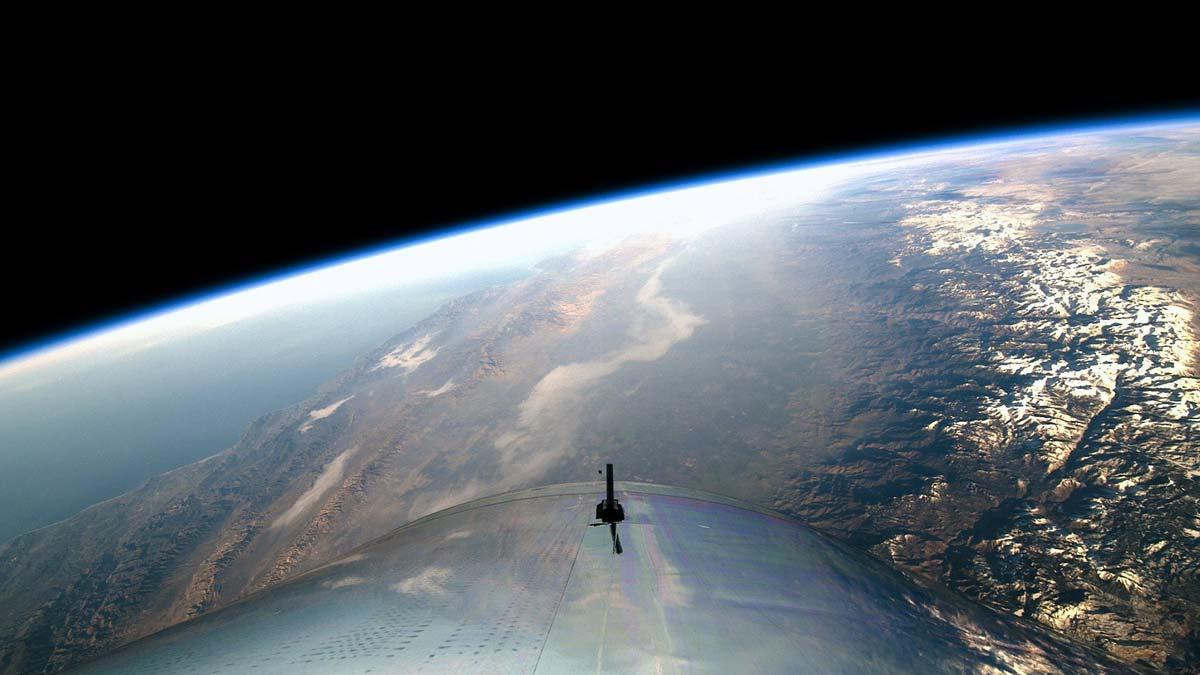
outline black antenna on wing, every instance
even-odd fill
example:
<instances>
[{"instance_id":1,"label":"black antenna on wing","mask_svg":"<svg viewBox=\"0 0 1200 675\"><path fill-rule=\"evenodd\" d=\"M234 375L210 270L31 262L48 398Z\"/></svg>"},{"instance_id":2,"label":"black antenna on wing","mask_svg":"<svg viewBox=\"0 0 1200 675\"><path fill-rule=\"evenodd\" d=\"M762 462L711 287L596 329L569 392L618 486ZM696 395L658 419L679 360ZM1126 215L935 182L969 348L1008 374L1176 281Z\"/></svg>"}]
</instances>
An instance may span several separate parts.
<instances>
[{"instance_id":1,"label":"black antenna on wing","mask_svg":"<svg viewBox=\"0 0 1200 675\"><path fill-rule=\"evenodd\" d=\"M619 501L615 498L614 491L613 464L609 463L605 466L607 470L606 485L606 498L596 506L596 518L601 522L589 524L592 526L609 525L613 546L614 553L619 554L623 553L616 527L617 523L624 520L624 510Z\"/></svg>"}]
</instances>

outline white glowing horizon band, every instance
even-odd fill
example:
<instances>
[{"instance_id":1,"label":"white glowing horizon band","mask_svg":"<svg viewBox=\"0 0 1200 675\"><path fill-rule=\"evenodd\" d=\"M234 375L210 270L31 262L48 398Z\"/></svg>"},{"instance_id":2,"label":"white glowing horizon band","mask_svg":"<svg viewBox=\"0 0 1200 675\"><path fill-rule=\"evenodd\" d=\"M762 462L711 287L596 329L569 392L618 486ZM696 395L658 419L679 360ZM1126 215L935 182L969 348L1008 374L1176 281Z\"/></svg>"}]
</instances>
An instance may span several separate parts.
<instances>
[{"instance_id":1,"label":"white glowing horizon band","mask_svg":"<svg viewBox=\"0 0 1200 675\"><path fill-rule=\"evenodd\" d=\"M436 239L372 253L221 294L182 303L148 316L137 316L0 359L0 380L89 355L102 354L113 357L142 350L154 345L288 307L322 302L411 283L447 278L454 274L532 264L543 257L579 247L599 251L635 233L661 233L685 238L715 226L816 197L827 188L855 174L883 165L904 166L940 157L1038 140L1053 140L1121 130L1123 125L1105 125L1014 137L987 139L838 160L770 173L716 178L709 182L572 207L542 215L523 216ZM1125 125L1126 129L1170 127L1180 122L1164 121Z\"/></svg>"}]
</instances>

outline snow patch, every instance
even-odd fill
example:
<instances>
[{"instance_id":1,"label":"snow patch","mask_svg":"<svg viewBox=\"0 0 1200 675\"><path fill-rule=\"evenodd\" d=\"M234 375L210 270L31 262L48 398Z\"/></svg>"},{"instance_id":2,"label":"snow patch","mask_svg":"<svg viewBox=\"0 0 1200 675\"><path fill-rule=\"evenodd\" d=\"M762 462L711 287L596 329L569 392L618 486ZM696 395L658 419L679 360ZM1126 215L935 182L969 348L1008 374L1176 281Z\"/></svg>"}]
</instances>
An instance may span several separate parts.
<instances>
[{"instance_id":1,"label":"snow patch","mask_svg":"<svg viewBox=\"0 0 1200 675\"><path fill-rule=\"evenodd\" d=\"M311 429L314 422L328 417L334 413L338 408L348 401L355 397L352 395L323 408L311 411L308 414L310 419L300 426L299 433L305 433Z\"/></svg>"},{"instance_id":2,"label":"snow patch","mask_svg":"<svg viewBox=\"0 0 1200 675\"><path fill-rule=\"evenodd\" d=\"M427 334L410 343L406 343L395 348L383 357L371 370L378 370L384 368L399 368L406 374L413 372L422 365L435 357L441 348L428 349L428 345L434 336L433 334Z\"/></svg>"},{"instance_id":3,"label":"snow patch","mask_svg":"<svg viewBox=\"0 0 1200 675\"><path fill-rule=\"evenodd\" d=\"M930 200L905 205L912 213L900 221L908 230L908 250L933 255L987 253L993 262L1016 274L999 278L950 267L940 271L945 281L938 290L951 295L976 298L981 316L1013 316L1012 333L1038 335L1060 348L993 352L988 364L1001 373L1028 377L1027 384L985 398L984 418L948 423L946 431L981 447L1002 447L1022 437L1038 439L1038 454L1051 474L1064 466L1086 433L1091 420L1114 402L1119 387L1132 388L1164 418L1185 423L1200 433L1200 382L1195 375L1195 357L1199 344L1192 328L1192 316L1179 292L1159 287L1127 285L1117 272L1125 263L1110 258L1105 250L1088 242L1066 247L1048 241L1035 230L1043 204L979 203L972 201Z\"/></svg>"}]
</instances>

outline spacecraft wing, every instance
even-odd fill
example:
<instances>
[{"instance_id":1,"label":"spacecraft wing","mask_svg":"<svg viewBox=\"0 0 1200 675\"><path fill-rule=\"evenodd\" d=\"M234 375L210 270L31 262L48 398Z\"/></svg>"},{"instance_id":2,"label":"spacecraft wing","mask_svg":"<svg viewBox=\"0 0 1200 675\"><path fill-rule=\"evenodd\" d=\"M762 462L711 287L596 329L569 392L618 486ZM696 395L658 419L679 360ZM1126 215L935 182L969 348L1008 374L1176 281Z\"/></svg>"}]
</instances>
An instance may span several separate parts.
<instances>
[{"instance_id":1,"label":"spacecraft wing","mask_svg":"<svg viewBox=\"0 0 1200 675\"><path fill-rule=\"evenodd\" d=\"M879 562L794 521L734 500L687 490L632 483L616 483L625 518L620 527L625 553L614 556L608 528L587 526L595 512L596 484L560 485L489 497L425 517L303 576L127 646L78 670L84 673L373 673L690 672L919 672L1039 669L1091 671L1123 667L1100 654L1022 621L1001 616L937 587L918 584Z\"/></svg>"}]
</instances>

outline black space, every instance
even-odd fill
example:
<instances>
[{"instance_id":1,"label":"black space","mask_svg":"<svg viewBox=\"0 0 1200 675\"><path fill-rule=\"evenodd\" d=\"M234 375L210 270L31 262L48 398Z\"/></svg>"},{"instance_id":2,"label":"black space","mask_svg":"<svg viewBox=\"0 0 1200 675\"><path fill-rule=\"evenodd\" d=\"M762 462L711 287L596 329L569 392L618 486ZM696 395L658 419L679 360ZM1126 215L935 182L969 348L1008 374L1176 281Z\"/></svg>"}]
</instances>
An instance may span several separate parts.
<instances>
[{"instance_id":1,"label":"black space","mask_svg":"<svg viewBox=\"0 0 1200 675\"><path fill-rule=\"evenodd\" d=\"M90 72L43 100L28 101L5 230L2 281L12 304L0 338L0 352L199 293L382 244L421 236L509 213L757 165L962 135L1190 110L1195 103L1146 91L1097 94L1097 88L1055 86L1037 91L1000 87L988 96L913 91L912 83L825 91L797 81L766 98L751 84L725 91L703 86L677 89L648 86L632 91L576 86L569 95L554 86L515 88L508 86L422 88L401 80L364 94L361 88L276 87L272 78L166 86L144 81L117 87Z\"/></svg>"}]
</instances>

